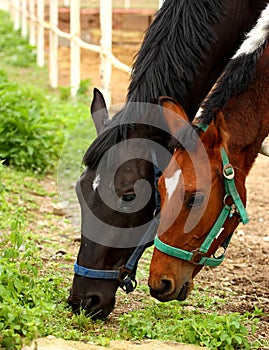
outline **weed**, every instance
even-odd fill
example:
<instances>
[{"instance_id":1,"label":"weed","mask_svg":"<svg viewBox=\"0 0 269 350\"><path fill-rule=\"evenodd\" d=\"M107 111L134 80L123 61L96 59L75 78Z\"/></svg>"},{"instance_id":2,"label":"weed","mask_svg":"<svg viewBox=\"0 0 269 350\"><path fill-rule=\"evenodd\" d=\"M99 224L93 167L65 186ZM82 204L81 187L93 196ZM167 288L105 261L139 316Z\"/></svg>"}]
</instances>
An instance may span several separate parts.
<instances>
[{"instance_id":1,"label":"weed","mask_svg":"<svg viewBox=\"0 0 269 350\"><path fill-rule=\"evenodd\" d=\"M245 349L254 349L260 345L256 342L248 342L249 331L247 325L252 324L254 333L258 319L254 315L250 322L249 314L240 315L239 313L234 313L227 315L220 315L216 312L200 312L198 308L195 312L195 309L189 310L181 306L177 303L170 302L165 304L161 303L152 304L144 309L125 314L120 317L120 332L121 336L127 339L136 339L140 340L145 338L167 340L200 345L208 347L210 349L224 350Z\"/></svg>"}]
</instances>

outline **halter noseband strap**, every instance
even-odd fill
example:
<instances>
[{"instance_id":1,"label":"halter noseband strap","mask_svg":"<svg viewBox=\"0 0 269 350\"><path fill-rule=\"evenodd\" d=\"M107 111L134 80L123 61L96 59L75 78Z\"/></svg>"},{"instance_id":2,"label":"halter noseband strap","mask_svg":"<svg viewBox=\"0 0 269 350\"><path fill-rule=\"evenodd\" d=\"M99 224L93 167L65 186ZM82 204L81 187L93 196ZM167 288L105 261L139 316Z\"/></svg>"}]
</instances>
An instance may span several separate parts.
<instances>
[{"instance_id":1,"label":"halter noseband strap","mask_svg":"<svg viewBox=\"0 0 269 350\"><path fill-rule=\"evenodd\" d=\"M202 244L200 248L192 252L171 246L163 242L156 236L154 243L157 249L166 254L198 265L211 266L217 266L221 264L225 257L225 252L230 242L233 233L231 233L223 243L224 253L217 257L213 256L212 258L206 256L214 240L219 236L223 229L223 226L229 215L230 219L237 211L243 224L247 224L249 220L246 210L242 202L235 185L234 178L235 173L233 168L229 161L227 154L223 147L221 150L225 188L226 194L223 202L224 206L217 220ZM225 202L229 196L233 199L233 204L229 205Z\"/></svg>"},{"instance_id":2,"label":"halter noseband strap","mask_svg":"<svg viewBox=\"0 0 269 350\"><path fill-rule=\"evenodd\" d=\"M77 275L88 278L97 279L116 280L120 282L120 286L127 294L133 291L136 287L137 283L135 278L136 272L136 265L140 257L146 248L148 243L156 233L159 224L159 220L155 217L154 217L149 226L145 234L132 254L125 265L123 265L116 270L101 270L88 268L78 265L76 261L74 264L74 271Z\"/></svg>"}]
</instances>

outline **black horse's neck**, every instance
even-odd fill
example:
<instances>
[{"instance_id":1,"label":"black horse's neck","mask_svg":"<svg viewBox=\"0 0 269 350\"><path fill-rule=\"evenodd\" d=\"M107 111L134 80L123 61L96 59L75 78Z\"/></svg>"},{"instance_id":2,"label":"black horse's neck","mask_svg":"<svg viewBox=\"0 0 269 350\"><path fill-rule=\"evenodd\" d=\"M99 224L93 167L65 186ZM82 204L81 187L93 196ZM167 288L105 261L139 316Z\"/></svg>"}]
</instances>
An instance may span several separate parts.
<instances>
[{"instance_id":1,"label":"black horse's neck","mask_svg":"<svg viewBox=\"0 0 269 350\"><path fill-rule=\"evenodd\" d=\"M249 30L256 20L262 8L262 1L250 5L250 1L243 0L239 1L229 0L222 1L216 0L206 0L202 1L192 0L166 0L146 34L144 40L133 67L127 98L127 102L150 102L154 99L164 95L173 97L183 106L191 121L195 115L200 103L207 94L218 77L230 57L237 48L245 32Z\"/></svg>"}]
</instances>

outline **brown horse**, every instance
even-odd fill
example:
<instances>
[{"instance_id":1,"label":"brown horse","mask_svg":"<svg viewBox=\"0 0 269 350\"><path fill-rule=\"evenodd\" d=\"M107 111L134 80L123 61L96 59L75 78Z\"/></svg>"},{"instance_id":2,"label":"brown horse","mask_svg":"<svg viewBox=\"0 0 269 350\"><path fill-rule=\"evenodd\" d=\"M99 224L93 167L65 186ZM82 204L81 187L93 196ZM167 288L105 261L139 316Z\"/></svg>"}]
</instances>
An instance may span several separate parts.
<instances>
[{"instance_id":1,"label":"brown horse","mask_svg":"<svg viewBox=\"0 0 269 350\"><path fill-rule=\"evenodd\" d=\"M250 35L228 65L203 104L199 115L190 126L188 119L182 107L176 102L167 97L165 104L164 115L175 138L173 159L159 180L159 189L161 197L161 218L150 268L149 284L151 295L161 301L185 300L193 287L193 279L203 266L216 266L220 264L233 233L240 221L247 224L248 218L245 210L246 198L245 180L257 156L263 141L269 132L269 46L268 48L269 27L268 23L269 9L268 5L257 28L252 33L257 40L251 43ZM258 35L263 36L258 44ZM219 254L220 247L225 250Z\"/></svg>"}]
</instances>

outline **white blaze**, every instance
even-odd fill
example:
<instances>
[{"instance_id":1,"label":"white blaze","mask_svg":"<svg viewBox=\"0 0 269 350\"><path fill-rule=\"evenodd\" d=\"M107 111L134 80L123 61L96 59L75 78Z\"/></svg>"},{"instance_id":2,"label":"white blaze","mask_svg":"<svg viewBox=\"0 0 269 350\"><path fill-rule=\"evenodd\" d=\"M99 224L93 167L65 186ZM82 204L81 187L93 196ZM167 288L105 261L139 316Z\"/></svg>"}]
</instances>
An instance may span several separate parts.
<instances>
[{"instance_id":1,"label":"white blaze","mask_svg":"<svg viewBox=\"0 0 269 350\"><path fill-rule=\"evenodd\" d=\"M169 178L165 178L165 182L166 190L168 195L168 199L170 199L175 191L177 186L179 182L179 179L181 174L181 170L177 170L172 177Z\"/></svg>"},{"instance_id":2,"label":"white blaze","mask_svg":"<svg viewBox=\"0 0 269 350\"><path fill-rule=\"evenodd\" d=\"M100 184L101 180L101 177L98 173L94 180L92 186L92 187L95 192L97 188Z\"/></svg>"}]
</instances>

